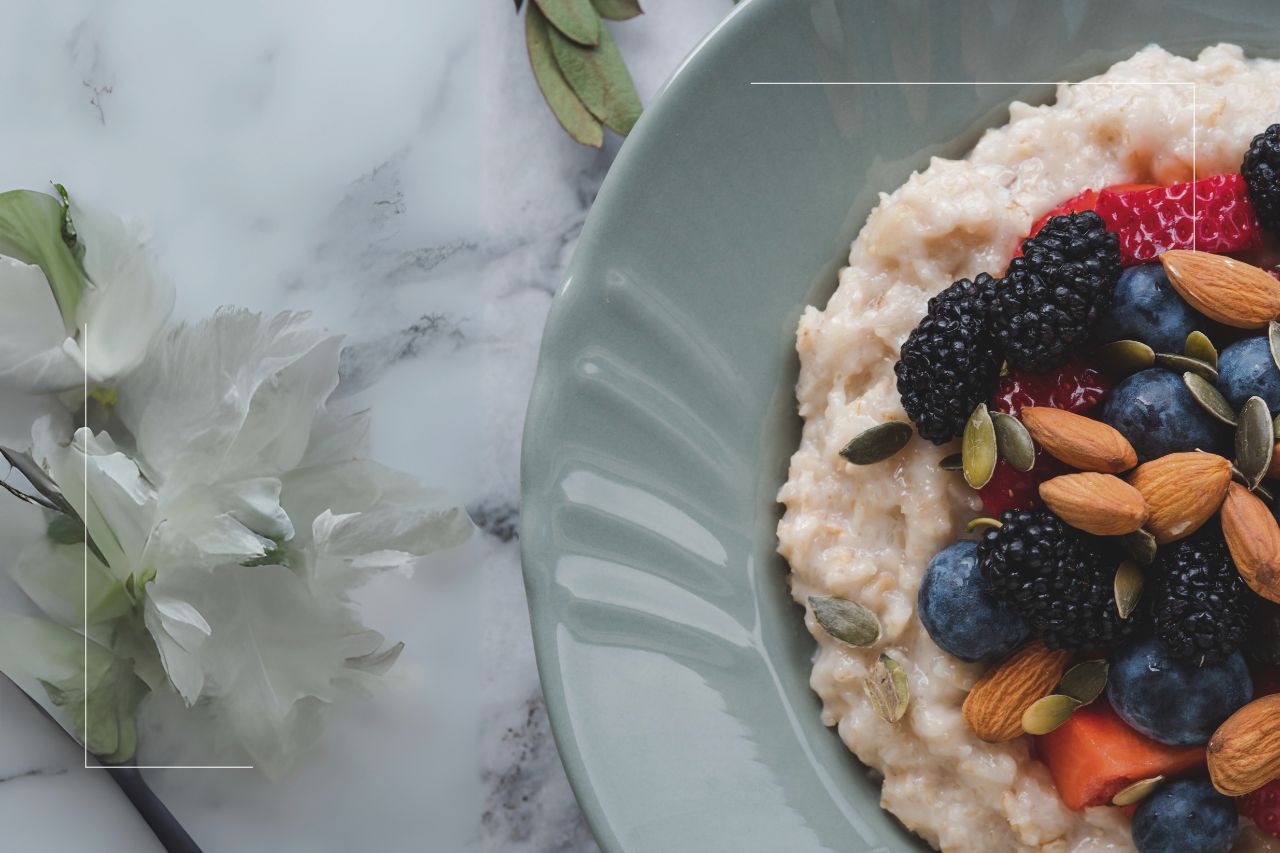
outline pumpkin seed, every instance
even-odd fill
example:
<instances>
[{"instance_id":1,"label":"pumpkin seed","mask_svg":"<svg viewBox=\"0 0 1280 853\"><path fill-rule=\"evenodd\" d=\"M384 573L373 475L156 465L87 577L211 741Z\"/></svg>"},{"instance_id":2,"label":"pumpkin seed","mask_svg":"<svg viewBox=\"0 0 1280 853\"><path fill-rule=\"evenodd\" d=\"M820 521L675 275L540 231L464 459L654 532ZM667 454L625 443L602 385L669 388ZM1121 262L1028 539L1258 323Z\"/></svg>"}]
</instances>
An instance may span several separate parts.
<instances>
[{"instance_id":1,"label":"pumpkin seed","mask_svg":"<svg viewBox=\"0 0 1280 853\"><path fill-rule=\"evenodd\" d=\"M1269 323L1268 330L1268 337L1270 350L1273 358L1273 362L1280 368L1280 321L1273 320Z\"/></svg>"},{"instance_id":2,"label":"pumpkin seed","mask_svg":"<svg viewBox=\"0 0 1280 853\"><path fill-rule=\"evenodd\" d=\"M1097 350L1095 357L1099 364L1109 371L1120 376L1126 376L1152 366L1155 361L1155 353L1149 345L1135 340L1120 340L1103 345Z\"/></svg>"},{"instance_id":3,"label":"pumpkin seed","mask_svg":"<svg viewBox=\"0 0 1280 853\"><path fill-rule=\"evenodd\" d=\"M1166 776L1160 775L1133 783L1116 793L1111 801L1114 806L1127 806L1141 801L1155 791L1164 780Z\"/></svg>"},{"instance_id":4,"label":"pumpkin seed","mask_svg":"<svg viewBox=\"0 0 1280 853\"><path fill-rule=\"evenodd\" d=\"M999 520L987 517L980 517L973 519L967 523L966 528L967 532L971 533L981 527L990 527L998 529L1004 526Z\"/></svg>"},{"instance_id":5,"label":"pumpkin seed","mask_svg":"<svg viewBox=\"0 0 1280 853\"><path fill-rule=\"evenodd\" d=\"M886 653L881 653L876 663L870 670L863 683L864 693L878 714L888 722L895 723L902 719L909 705L909 687L905 670L897 661Z\"/></svg>"},{"instance_id":6,"label":"pumpkin seed","mask_svg":"<svg viewBox=\"0 0 1280 853\"><path fill-rule=\"evenodd\" d=\"M829 636L852 646L863 647L874 645L881 637L881 628L879 620L873 612L861 604L834 596L810 596L808 600L817 622Z\"/></svg>"},{"instance_id":7,"label":"pumpkin seed","mask_svg":"<svg viewBox=\"0 0 1280 853\"><path fill-rule=\"evenodd\" d=\"M1218 365L1218 352L1207 335L1199 331L1192 331L1187 337L1184 347L1184 355L1204 362L1217 369Z\"/></svg>"},{"instance_id":8,"label":"pumpkin seed","mask_svg":"<svg viewBox=\"0 0 1280 853\"><path fill-rule=\"evenodd\" d=\"M1216 382L1219 378L1217 369L1210 364L1199 359L1171 353L1157 353L1154 360L1156 365L1178 372L1190 372L1195 373L1212 382Z\"/></svg>"},{"instance_id":9,"label":"pumpkin seed","mask_svg":"<svg viewBox=\"0 0 1280 853\"><path fill-rule=\"evenodd\" d=\"M1238 419L1239 423L1235 436L1236 463L1248 488L1253 489L1258 486L1270 466L1275 442L1273 421L1265 400L1253 395L1245 402Z\"/></svg>"},{"instance_id":10,"label":"pumpkin seed","mask_svg":"<svg viewBox=\"0 0 1280 853\"><path fill-rule=\"evenodd\" d=\"M963 466L962 454L957 452L944 457L939 463L939 469L949 471L957 471L962 470Z\"/></svg>"},{"instance_id":11,"label":"pumpkin seed","mask_svg":"<svg viewBox=\"0 0 1280 853\"><path fill-rule=\"evenodd\" d=\"M964 478L973 489L980 489L989 481L994 472L998 456L995 431L992 419L985 403L979 403L966 423L962 440L962 451Z\"/></svg>"},{"instance_id":12,"label":"pumpkin seed","mask_svg":"<svg viewBox=\"0 0 1280 853\"><path fill-rule=\"evenodd\" d=\"M1105 688L1109 672L1109 664L1104 658L1080 662L1067 671L1061 680L1055 692L1075 699L1083 705L1089 704L1096 700Z\"/></svg>"},{"instance_id":13,"label":"pumpkin seed","mask_svg":"<svg viewBox=\"0 0 1280 853\"><path fill-rule=\"evenodd\" d=\"M1062 694L1052 694L1039 699L1027 708L1022 717L1022 725L1025 732L1034 735L1049 734L1068 720L1081 703L1073 697Z\"/></svg>"},{"instance_id":14,"label":"pumpkin seed","mask_svg":"<svg viewBox=\"0 0 1280 853\"><path fill-rule=\"evenodd\" d=\"M1129 556L1140 565L1149 565L1154 561L1157 550L1157 544L1154 536L1143 528L1121 537L1121 545Z\"/></svg>"},{"instance_id":15,"label":"pumpkin seed","mask_svg":"<svg viewBox=\"0 0 1280 853\"><path fill-rule=\"evenodd\" d=\"M1273 430L1274 434L1280 436L1280 415L1277 415L1275 419L1273 419Z\"/></svg>"},{"instance_id":16,"label":"pumpkin seed","mask_svg":"<svg viewBox=\"0 0 1280 853\"><path fill-rule=\"evenodd\" d=\"M1128 619L1136 607L1141 597L1144 584L1143 572L1134 561L1123 561L1117 569L1114 580L1114 596L1118 615L1123 620Z\"/></svg>"},{"instance_id":17,"label":"pumpkin seed","mask_svg":"<svg viewBox=\"0 0 1280 853\"><path fill-rule=\"evenodd\" d=\"M856 465L869 465L888 459L903 449L912 437L913 430L910 424L898 421L888 421L871 427L854 437L840 451L840 455L847 461Z\"/></svg>"},{"instance_id":18,"label":"pumpkin seed","mask_svg":"<svg viewBox=\"0 0 1280 853\"><path fill-rule=\"evenodd\" d=\"M1261 483L1253 489L1254 493L1268 502L1274 502L1275 497L1270 488Z\"/></svg>"},{"instance_id":19,"label":"pumpkin seed","mask_svg":"<svg viewBox=\"0 0 1280 853\"><path fill-rule=\"evenodd\" d=\"M1217 420L1230 426L1236 426L1237 422L1235 413L1228 402L1218 389L1210 382L1198 374L1191 372L1184 372L1183 377L1184 383L1197 403L1209 414Z\"/></svg>"},{"instance_id":20,"label":"pumpkin seed","mask_svg":"<svg viewBox=\"0 0 1280 853\"><path fill-rule=\"evenodd\" d=\"M1025 472L1032 470L1035 460L1035 446L1028 431L1018 419L1001 412L996 412L991 414L998 452L1016 471Z\"/></svg>"},{"instance_id":21,"label":"pumpkin seed","mask_svg":"<svg viewBox=\"0 0 1280 853\"><path fill-rule=\"evenodd\" d=\"M1009 375L1010 369L1007 360L1002 362L999 374L1000 377L1004 377Z\"/></svg>"}]
</instances>

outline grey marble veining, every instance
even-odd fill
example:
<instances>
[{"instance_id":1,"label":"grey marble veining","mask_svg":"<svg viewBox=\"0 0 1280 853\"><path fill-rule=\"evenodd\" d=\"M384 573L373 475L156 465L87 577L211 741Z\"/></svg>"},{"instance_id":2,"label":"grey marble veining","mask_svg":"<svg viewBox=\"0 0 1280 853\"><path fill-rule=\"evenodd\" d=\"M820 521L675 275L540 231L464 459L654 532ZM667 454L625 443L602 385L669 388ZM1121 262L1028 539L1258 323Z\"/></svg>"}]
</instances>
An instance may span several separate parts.
<instances>
[{"instance_id":1,"label":"grey marble veining","mask_svg":"<svg viewBox=\"0 0 1280 853\"><path fill-rule=\"evenodd\" d=\"M362 596L370 624L408 645L382 692L335 710L325 741L291 775L276 783L237 771L148 771L148 780L206 851L590 851L596 849L573 799L551 737L533 659L518 551L520 433L543 324L582 224L621 141L611 137L600 152L575 145L555 124L529 74L521 24L508 0L390 0L379 4L240 1L201 7L146 0L42 2L14 0L0 35L0 65L11 84L0 89L7 130L0 142L0 185L38 187L54 177L89 200L150 222L161 263L178 285L178 315L199 318L228 303L265 311L302 308L347 337L339 393L373 406L375 455L459 496L479 526L477 538L408 582L375 582ZM41 835L53 809L89 809L119 849L146 850L149 840L108 779L81 768L79 754L11 692L0 689L0 731L28 745L0 756L0 813L8 840L40 841L39 850L78 849ZM693 46L732 8L730 0L649 0L644 18L611 25L646 103ZM147 712L142 758L162 765L211 751L170 703L159 698Z\"/></svg>"}]
</instances>

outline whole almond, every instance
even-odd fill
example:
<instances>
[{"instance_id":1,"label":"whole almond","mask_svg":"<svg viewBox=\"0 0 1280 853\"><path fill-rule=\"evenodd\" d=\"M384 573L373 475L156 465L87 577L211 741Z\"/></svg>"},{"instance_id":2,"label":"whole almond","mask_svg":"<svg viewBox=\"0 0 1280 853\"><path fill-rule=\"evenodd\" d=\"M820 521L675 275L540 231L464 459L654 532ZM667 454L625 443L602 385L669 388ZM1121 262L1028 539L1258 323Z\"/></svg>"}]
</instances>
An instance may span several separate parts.
<instances>
[{"instance_id":1,"label":"whole almond","mask_svg":"<svg viewBox=\"0 0 1280 853\"><path fill-rule=\"evenodd\" d=\"M1137 464L1137 457L1133 447L1123 435L1108 424L1064 410L1046 407L1028 407L1021 410L1020 418L1032 436L1050 455L1072 467L1083 470L1114 474L1129 470Z\"/></svg>"},{"instance_id":2,"label":"whole almond","mask_svg":"<svg viewBox=\"0 0 1280 853\"><path fill-rule=\"evenodd\" d=\"M1263 501L1240 484L1232 482L1222 507L1221 518L1223 533L1234 563L1242 578L1257 594L1271 601L1280 603L1280 528L1270 510Z\"/></svg>"},{"instance_id":3,"label":"whole almond","mask_svg":"<svg viewBox=\"0 0 1280 853\"><path fill-rule=\"evenodd\" d=\"M1149 509L1141 493L1123 480L1111 474L1086 472L1062 475L1046 481L1039 486L1039 493L1047 507L1073 527L1099 536L1116 536L1134 532L1148 521Z\"/></svg>"},{"instance_id":4,"label":"whole almond","mask_svg":"<svg viewBox=\"0 0 1280 853\"><path fill-rule=\"evenodd\" d=\"M1211 737L1207 746L1207 760L1210 777L1215 788L1227 796L1238 797L1252 792L1280 776L1280 694L1271 694L1252 701L1232 714Z\"/></svg>"},{"instance_id":5,"label":"whole almond","mask_svg":"<svg viewBox=\"0 0 1280 853\"><path fill-rule=\"evenodd\" d=\"M1142 494L1151 514L1145 526L1159 544L1176 541L1192 534L1220 508L1231 482L1231 463L1220 455L1197 451L1170 454L1145 463L1131 473L1127 481Z\"/></svg>"},{"instance_id":6,"label":"whole almond","mask_svg":"<svg viewBox=\"0 0 1280 853\"><path fill-rule=\"evenodd\" d=\"M1023 733L1022 718L1025 711L1034 703L1051 692L1061 679L1067 665L1068 653L1063 650L1051 651L1039 640L1022 648L988 671L973 687L963 705L962 714L969 727L984 741L999 742L1011 740Z\"/></svg>"},{"instance_id":7,"label":"whole almond","mask_svg":"<svg viewBox=\"0 0 1280 853\"><path fill-rule=\"evenodd\" d=\"M1173 288L1196 310L1213 319L1230 326L1248 329L1261 328L1280 315L1280 283L1263 269L1231 258L1206 252L1183 250L1170 250L1159 256Z\"/></svg>"}]
</instances>

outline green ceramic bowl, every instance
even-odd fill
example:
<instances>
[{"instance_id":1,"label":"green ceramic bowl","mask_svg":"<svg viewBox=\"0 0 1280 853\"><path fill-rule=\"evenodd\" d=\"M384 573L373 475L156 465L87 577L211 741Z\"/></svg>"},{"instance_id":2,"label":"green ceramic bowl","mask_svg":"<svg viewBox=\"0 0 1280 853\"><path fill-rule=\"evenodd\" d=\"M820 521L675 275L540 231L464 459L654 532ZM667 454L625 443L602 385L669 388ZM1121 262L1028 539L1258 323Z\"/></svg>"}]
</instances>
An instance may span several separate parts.
<instances>
[{"instance_id":1,"label":"green ceramic bowl","mask_svg":"<svg viewBox=\"0 0 1280 853\"><path fill-rule=\"evenodd\" d=\"M892 191L933 155L960 156L984 128L1004 122L1010 100L1045 101L1054 87L1034 83L1090 76L1152 41L1189 56L1214 41L1233 41L1260 55L1275 55L1280 20L1265 1L1157 2L870 0L748 0L693 54L647 111L618 157L599 195L548 323L524 437L522 548L538 662L555 735L574 790L602 847L610 852L885 851L928 849L878 807L878 785L819 720L819 704L806 684L814 645L786 588L786 566L775 554L776 494L799 433L793 403L795 323L804 305L825 303L851 240L881 191ZM1030 81L1014 85L890 86L759 86L766 81Z\"/></svg>"}]
</instances>

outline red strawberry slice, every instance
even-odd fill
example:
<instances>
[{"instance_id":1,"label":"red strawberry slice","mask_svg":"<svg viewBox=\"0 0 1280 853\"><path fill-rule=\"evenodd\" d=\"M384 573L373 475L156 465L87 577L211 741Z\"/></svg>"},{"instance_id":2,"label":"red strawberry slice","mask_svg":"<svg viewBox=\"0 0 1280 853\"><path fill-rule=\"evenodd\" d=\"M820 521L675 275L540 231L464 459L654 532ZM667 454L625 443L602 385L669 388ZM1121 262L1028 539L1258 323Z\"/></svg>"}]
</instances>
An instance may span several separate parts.
<instances>
[{"instance_id":1,"label":"red strawberry slice","mask_svg":"<svg viewBox=\"0 0 1280 853\"><path fill-rule=\"evenodd\" d=\"M1253 792L1237 799L1237 807L1240 814L1253 820L1262 831L1273 836L1280 837L1280 780L1275 780Z\"/></svg>"},{"instance_id":2,"label":"red strawberry slice","mask_svg":"<svg viewBox=\"0 0 1280 853\"><path fill-rule=\"evenodd\" d=\"M1101 191L1126 192L1130 191L1150 189L1156 186L1152 184L1132 183L1121 183L1106 186L1103 191L1087 189L1055 207L1042 216L1033 226L1026 237L1031 237L1038 233L1049 220L1056 216L1090 210L1094 210ZM1021 256L1022 252L1020 243L1014 257Z\"/></svg>"},{"instance_id":3,"label":"red strawberry slice","mask_svg":"<svg viewBox=\"0 0 1280 853\"><path fill-rule=\"evenodd\" d=\"M1079 414L1085 413L1098 405L1110 389L1111 383L1102 373L1077 359L1052 373L1042 375L1014 372L1002 378L992 404L993 408L1016 417L1024 406L1044 406L1063 409ZM986 510L993 518L1009 508L1035 508L1041 505L1038 490L1040 483L1070 470L1062 463L1038 449L1034 466L1030 472L1018 472L1001 457L991 480L978 492Z\"/></svg>"},{"instance_id":4,"label":"red strawberry slice","mask_svg":"<svg viewBox=\"0 0 1280 853\"><path fill-rule=\"evenodd\" d=\"M1242 176L1236 172L1152 189L1123 191L1108 188L1099 193L1095 209L1110 230L1119 235L1122 265L1129 266L1154 260L1161 252L1172 249L1194 249L1215 253L1237 252L1257 248L1261 243L1261 231Z\"/></svg>"}]
</instances>

